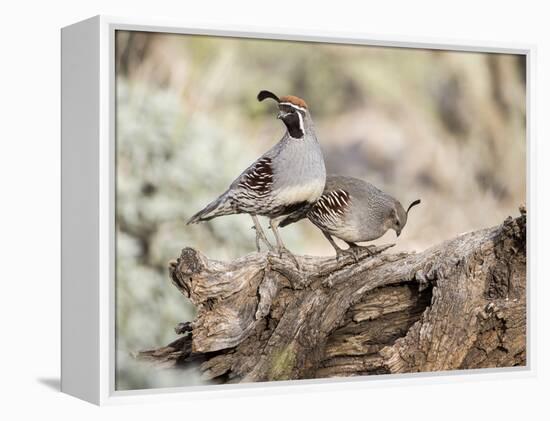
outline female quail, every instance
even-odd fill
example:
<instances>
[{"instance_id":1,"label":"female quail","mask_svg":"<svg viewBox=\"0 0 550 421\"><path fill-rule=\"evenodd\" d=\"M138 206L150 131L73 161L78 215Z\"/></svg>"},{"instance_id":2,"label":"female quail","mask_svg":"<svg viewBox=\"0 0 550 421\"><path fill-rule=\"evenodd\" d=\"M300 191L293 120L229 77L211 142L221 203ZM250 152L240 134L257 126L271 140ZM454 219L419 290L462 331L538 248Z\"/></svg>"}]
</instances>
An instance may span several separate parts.
<instances>
[{"instance_id":1,"label":"female quail","mask_svg":"<svg viewBox=\"0 0 550 421\"><path fill-rule=\"evenodd\" d=\"M323 155L315 134L314 127L307 105L304 100L294 96L285 96L280 98L268 91L261 91L258 95L259 102L269 97L278 102L279 112L277 117L283 121L287 129L281 140L240 174L224 193L192 217L187 223L198 223L223 215L246 213L251 215L256 231L256 245L259 252L259 241L261 240L272 249L257 219L257 215L265 216L270 219L270 225L276 238L278 248L280 253L286 250L277 228L283 218L315 203L322 193L325 185L326 173Z\"/></svg>"},{"instance_id":2,"label":"female quail","mask_svg":"<svg viewBox=\"0 0 550 421\"><path fill-rule=\"evenodd\" d=\"M357 261L357 252L362 248L355 243L375 240L385 234L388 229L393 229L398 237L406 223L409 210L414 206L419 204L420 200L413 201L406 211L398 200L367 182L353 177L328 175L323 194L309 210L291 215L283 220L279 225L282 227L306 217L321 230L336 251L338 259L342 253L350 253ZM349 245L349 249L341 250L331 236L339 238Z\"/></svg>"}]
</instances>

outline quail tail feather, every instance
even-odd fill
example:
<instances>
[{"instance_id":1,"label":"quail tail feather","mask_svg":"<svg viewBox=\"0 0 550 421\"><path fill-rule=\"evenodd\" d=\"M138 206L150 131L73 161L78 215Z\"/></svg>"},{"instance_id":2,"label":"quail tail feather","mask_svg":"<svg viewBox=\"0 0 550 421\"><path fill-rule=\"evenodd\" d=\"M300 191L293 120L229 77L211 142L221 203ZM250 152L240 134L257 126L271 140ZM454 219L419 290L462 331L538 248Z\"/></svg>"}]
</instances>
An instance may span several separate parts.
<instances>
[{"instance_id":1,"label":"quail tail feather","mask_svg":"<svg viewBox=\"0 0 550 421\"><path fill-rule=\"evenodd\" d=\"M217 217L231 214L235 213L235 211L227 197L227 193L225 193L219 197L206 206L205 208L198 212L189 219L186 224L188 225L207 221Z\"/></svg>"},{"instance_id":2,"label":"quail tail feather","mask_svg":"<svg viewBox=\"0 0 550 421\"><path fill-rule=\"evenodd\" d=\"M285 218L279 223L279 227L284 227L291 224L295 223L307 217L308 211L310 210L311 206L306 206L301 209L292 213Z\"/></svg>"}]
</instances>

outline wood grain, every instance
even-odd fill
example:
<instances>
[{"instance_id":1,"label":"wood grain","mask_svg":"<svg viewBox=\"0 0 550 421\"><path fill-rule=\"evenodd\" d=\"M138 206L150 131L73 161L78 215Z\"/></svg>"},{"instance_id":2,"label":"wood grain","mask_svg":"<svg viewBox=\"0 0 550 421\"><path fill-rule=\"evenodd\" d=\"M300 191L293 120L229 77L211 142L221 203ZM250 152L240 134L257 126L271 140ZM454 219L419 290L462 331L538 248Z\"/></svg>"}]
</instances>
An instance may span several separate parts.
<instances>
[{"instance_id":1,"label":"wood grain","mask_svg":"<svg viewBox=\"0 0 550 421\"><path fill-rule=\"evenodd\" d=\"M180 338L163 348L141 352L137 357L165 367L175 367L199 363L205 378L220 383L246 382L447 370L526 365L526 212L522 207L520 217L506 219L501 225L465 234L419 253L385 253L391 245L378 247L374 256L361 255L357 264L349 255L337 262L334 258L298 256L299 270L291 259L271 253L253 253L230 262L213 261L195 249L185 248L178 259L170 264L170 276L174 285L197 306L197 316L190 326L185 324Z\"/></svg>"}]
</instances>

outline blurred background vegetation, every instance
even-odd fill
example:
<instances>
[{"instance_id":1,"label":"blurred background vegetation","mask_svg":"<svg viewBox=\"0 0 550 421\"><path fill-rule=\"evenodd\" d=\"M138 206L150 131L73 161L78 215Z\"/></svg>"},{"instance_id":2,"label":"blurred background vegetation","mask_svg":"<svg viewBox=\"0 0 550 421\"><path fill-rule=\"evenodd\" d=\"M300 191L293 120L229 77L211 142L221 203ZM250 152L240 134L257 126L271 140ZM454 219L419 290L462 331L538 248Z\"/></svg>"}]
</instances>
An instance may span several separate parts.
<instances>
[{"instance_id":1,"label":"blurred background vegetation","mask_svg":"<svg viewBox=\"0 0 550 421\"><path fill-rule=\"evenodd\" d=\"M224 191L241 171L281 138L285 128L276 117L275 103L257 103L256 94L265 88L279 95L296 94L308 102L325 155L328 172L362 177L398 198L404 206L421 197L422 205L414 209L394 250L422 250L461 233L498 224L509 215L514 215L526 198L526 120L525 63L524 56L259 40L118 31L116 39L117 113L117 390L200 384L198 370L156 370L135 362L129 356L134 352L164 345L175 339L174 325L194 318L194 307L171 285L167 271L168 261L177 257L184 246L193 246L214 259L230 259L255 251L254 235L248 215L222 217L201 225L185 226L186 219ZM332 247L307 220L281 230L287 246L297 254L334 255ZM393 230L375 243L395 242Z\"/></svg>"}]
</instances>

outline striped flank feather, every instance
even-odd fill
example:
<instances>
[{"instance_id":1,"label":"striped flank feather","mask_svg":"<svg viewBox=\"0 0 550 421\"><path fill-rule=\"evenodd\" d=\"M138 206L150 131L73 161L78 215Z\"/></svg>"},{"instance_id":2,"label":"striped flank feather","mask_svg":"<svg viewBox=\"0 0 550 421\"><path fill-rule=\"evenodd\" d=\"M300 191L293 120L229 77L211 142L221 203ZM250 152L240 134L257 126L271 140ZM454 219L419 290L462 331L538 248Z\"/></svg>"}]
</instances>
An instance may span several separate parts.
<instances>
[{"instance_id":1,"label":"striped flank feather","mask_svg":"<svg viewBox=\"0 0 550 421\"><path fill-rule=\"evenodd\" d=\"M337 189L323 194L318 200L308 214L308 218L316 225L320 227L330 227L338 224L348 208L351 202L350 196L348 192L342 189Z\"/></svg>"}]
</instances>

